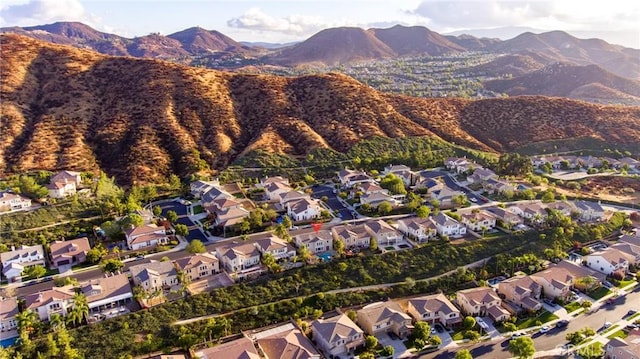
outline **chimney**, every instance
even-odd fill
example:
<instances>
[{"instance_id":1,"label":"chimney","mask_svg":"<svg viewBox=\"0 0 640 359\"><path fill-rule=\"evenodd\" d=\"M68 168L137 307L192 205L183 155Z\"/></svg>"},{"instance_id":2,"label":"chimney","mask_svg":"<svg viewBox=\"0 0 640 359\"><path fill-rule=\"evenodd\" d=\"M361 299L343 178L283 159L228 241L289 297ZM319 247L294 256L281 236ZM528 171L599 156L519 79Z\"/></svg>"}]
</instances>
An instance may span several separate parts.
<instances>
[{"instance_id":1,"label":"chimney","mask_svg":"<svg viewBox=\"0 0 640 359\"><path fill-rule=\"evenodd\" d=\"M38 296L36 302L41 302L43 298L42 295L42 293L38 293Z\"/></svg>"}]
</instances>

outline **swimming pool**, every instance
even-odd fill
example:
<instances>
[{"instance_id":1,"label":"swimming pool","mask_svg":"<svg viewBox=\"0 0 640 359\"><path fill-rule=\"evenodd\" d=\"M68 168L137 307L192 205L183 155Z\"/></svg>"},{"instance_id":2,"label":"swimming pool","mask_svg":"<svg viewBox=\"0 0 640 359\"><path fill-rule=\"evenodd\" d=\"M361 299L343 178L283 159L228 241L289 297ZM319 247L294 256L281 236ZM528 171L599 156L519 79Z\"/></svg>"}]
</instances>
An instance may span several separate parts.
<instances>
[{"instance_id":1,"label":"swimming pool","mask_svg":"<svg viewBox=\"0 0 640 359\"><path fill-rule=\"evenodd\" d=\"M0 340L0 347L7 347L13 345L18 338L19 337L11 337L13 338L4 339Z\"/></svg>"},{"instance_id":2,"label":"swimming pool","mask_svg":"<svg viewBox=\"0 0 640 359\"><path fill-rule=\"evenodd\" d=\"M329 262L330 261L332 257L331 253L327 252L325 252L323 253L317 254L317 258L318 256L322 261L327 262Z\"/></svg>"}]
</instances>

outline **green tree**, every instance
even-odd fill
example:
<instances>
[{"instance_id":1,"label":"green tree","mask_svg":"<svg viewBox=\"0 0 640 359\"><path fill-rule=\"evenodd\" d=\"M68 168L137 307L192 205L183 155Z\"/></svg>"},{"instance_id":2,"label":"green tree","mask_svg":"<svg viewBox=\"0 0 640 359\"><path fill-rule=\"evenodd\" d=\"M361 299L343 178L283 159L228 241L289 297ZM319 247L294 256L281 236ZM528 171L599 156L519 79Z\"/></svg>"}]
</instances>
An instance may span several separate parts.
<instances>
[{"instance_id":1,"label":"green tree","mask_svg":"<svg viewBox=\"0 0 640 359\"><path fill-rule=\"evenodd\" d=\"M287 229L291 228L294 225L289 217L290 216L284 216L282 223L283 226Z\"/></svg>"},{"instance_id":2,"label":"green tree","mask_svg":"<svg viewBox=\"0 0 640 359\"><path fill-rule=\"evenodd\" d=\"M40 265L35 265L27 267L23 270L23 274L31 278L40 278L44 276L47 272L46 268L44 266Z\"/></svg>"},{"instance_id":3,"label":"green tree","mask_svg":"<svg viewBox=\"0 0 640 359\"><path fill-rule=\"evenodd\" d=\"M86 258L88 262L93 264L98 263L102 260L102 258L108 254L108 250L101 244L103 243L99 243L87 252Z\"/></svg>"},{"instance_id":4,"label":"green tree","mask_svg":"<svg viewBox=\"0 0 640 359\"><path fill-rule=\"evenodd\" d=\"M207 250L205 246L200 240L196 239L195 239L188 244L185 249L187 252L192 254L205 253Z\"/></svg>"},{"instance_id":5,"label":"green tree","mask_svg":"<svg viewBox=\"0 0 640 359\"><path fill-rule=\"evenodd\" d=\"M162 208L159 206L154 206L153 209L153 215L157 217L159 217L160 216L162 212Z\"/></svg>"},{"instance_id":6,"label":"green tree","mask_svg":"<svg viewBox=\"0 0 640 359\"><path fill-rule=\"evenodd\" d=\"M359 356L360 359L375 359L375 355L373 353L369 352L363 352L365 353L361 353Z\"/></svg>"},{"instance_id":7,"label":"green tree","mask_svg":"<svg viewBox=\"0 0 640 359\"><path fill-rule=\"evenodd\" d=\"M430 326L427 322L421 321L419 321L415 323L414 329L412 333L414 339L418 339L426 342L430 336L431 334L431 330Z\"/></svg>"},{"instance_id":8,"label":"green tree","mask_svg":"<svg viewBox=\"0 0 640 359\"><path fill-rule=\"evenodd\" d=\"M176 223L178 218L178 214L174 211L170 210L171 211L167 211L166 216L167 220L171 223Z\"/></svg>"},{"instance_id":9,"label":"green tree","mask_svg":"<svg viewBox=\"0 0 640 359\"><path fill-rule=\"evenodd\" d=\"M534 342L530 337L524 336L519 337L509 341L509 352L519 359L525 359L532 358L535 352Z\"/></svg>"},{"instance_id":10,"label":"green tree","mask_svg":"<svg viewBox=\"0 0 640 359\"><path fill-rule=\"evenodd\" d=\"M86 296L81 293L76 293L73 298L73 306L71 310L67 315L67 323L74 323L79 326L84 320L86 320L89 314L89 308Z\"/></svg>"},{"instance_id":11,"label":"green tree","mask_svg":"<svg viewBox=\"0 0 640 359\"><path fill-rule=\"evenodd\" d=\"M469 330L474 328L476 324L476 320L471 316L466 316L463 321L463 327L468 330Z\"/></svg>"},{"instance_id":12,"label":"green tree","mask_svg":"<svg viewBox=\"0 0 640 359\"><path fill-rule=\"evenodd\" d=\"M385 215L391 212L393 209L392 205L388 202L386 201L384 201L378 205L378 210L380 214Z\"/></svg>"},{"instance_id":13,"label":"green tree","mask_svg":"<svg viewBox=\"0 0 640 359\"><path fill-rule=\"evenodd\" d=\"M428 218L431 213L431 211L429 207L423 205L423 206L418 207L416 210L416 215L421 218Z\"/></svg>"},{"instance_id":14,"label":"green tree","mask_svg":"<svg viewBox=\"0 0 640 359\"><path fill-rule=\"evenodd\" d=\"M542 202L545 203L550 203L554 201L555 200L555 196L553 192L554 191L549 190L545 192L541 198Z\"/></svg>"},{"instance_id":15,"label":"green tree","mask_svg":"<svg viewBox=\"0 0 640 359\"><path fill-rule=\"evenodd\" d=\"M246 217L242 219L238 226L238 230L242 233L248 233L251 229L251 223L249 219L249 218Z\"/></svg>"},{"instance_id":16,"label":"green tree","mask_svg":"<svg viewBox=\"0 0 640 359\"><path fill-rule=\"evenodd\" d=\"M37 183L34 178L26 175L22 175L19 179L19 189L20 193L33 199L39 199L44 198L48 196L48 190L44 187Z\"/></svg>"},{"instance_id":17,"label":"green tree","mask_svg":"<svg viewBox=\"0 0 640 359\"><path fill-rule=\"evenodd\" d=\"M384 357L391 357L394 355L395 351L394 347L391 345L387 345L381 350L380 355Z\"/></svg>"},{"instance_id":18,"label":"green tree","mask_svg":"<svg viewBox=\"0 0 640 359\"><path fill-rule=\"evenodd\" d=\"M102 262L101 264L101 268L104 273L114 273L119 271L124 267L124 263L120 260L115 258L110 258L112 259L107 259Z\"/></svg>"},{"instance_id":19,"label":"green tree","mask_svg":"<svg viewBox=\"0 0 640 359\"><path fill-rule=\"evenodd\" d=\"M454 359L473 359L473 357L468 349L458 349L456 353Z\"/></svg>"},{"instance_id":20,"label":"green tree","mask_svg":"<svg viewBox=\"0 0 640 359\"><path fill-rule=\"evenodd\" d=\"M371 335L367 335L365 339L365 345L366 349L370 351L376 348L378 344L378 339L374 336Z\"/></svg>"},{"instance_id":21,"label":"green tree","mask_svg":"<svg viewBox=\"0 0 640 359\"><path fill-rule=\"evenodd\" d=\"M378 243L376 238L375 237L371 237L370 240L370 245L369 247L371 251L377 251L378 249Z\"/></svg>"},{"instance_id":22,"label":"green tree","mask_svg":"<svg viewBox=\"0 0 640 359\"><path fill-rule=\"evenodd\" d=\"M174 225L174 229L176 234L183 237L188 235L189 233L189 228L184 224L179 223ZM201 241L200 244L202 244Z\"/></svg>"},{"instance_id":23,"label":"green tree","mask_svg":"<svg viewBox=\"0 0 640 359\"><path fill-rule=\"evenodd\" d=\"M333 245L334 249L339 256L344 256L345 254L345 246L344 242L340 239L336 239L335 241L334 239Z\"/></svg>"}]
</instances>

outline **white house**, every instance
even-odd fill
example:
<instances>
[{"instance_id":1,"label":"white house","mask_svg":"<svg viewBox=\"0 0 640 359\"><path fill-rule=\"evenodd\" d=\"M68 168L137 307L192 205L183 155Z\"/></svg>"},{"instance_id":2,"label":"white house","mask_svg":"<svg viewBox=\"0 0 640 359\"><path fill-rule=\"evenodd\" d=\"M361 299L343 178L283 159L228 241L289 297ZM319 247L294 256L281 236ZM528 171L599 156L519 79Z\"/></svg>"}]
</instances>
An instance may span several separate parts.
<instances>
[{"instance_id":1,"label":"white house","mask_svg":"<svg viewBox=\"0 0 640 359\"><path fill-rule=\"evenodd\" d=\"M220 272L220 268L219 261L213 253L201 253L177 259L174 262L177 269L187 275L192 282L206 277L212 276Z\"/></svg>"},{"instance_id":2,"label":"white house","mask_svg":"<svg viewBox=\"0 0 640 359\"><path fill-rule=\"evenodd\" d=\"M321 208L317 201L313 199L309 198L302 198L297 200L293 200L286 203L287 213L293 221L307 221L316 218L320 216Z\"/></svg>"},{"instance_id":3,"label":"white house","mask_svg":"<svg viewBox=\"0 0 640 359\"><path fill-rule=\"evenodd\" d=\"M216 248L216 255L222 265L228 272L233 273L239 272L255 266L260 263L260 252L254 244L248 243L235 243L228 246Z\"/></svg>"},{"instance_id":4,"label":"white house","mask_svg":"<svg viewBox=\"0 0 640 359\"><path fill-rule=\"evenodd\" d=\"M509 312L502 308L502 300L492 288L486 287L477 287L458 291L456 294L456 301L466 315L478 316L489 316L495 321L501 321L509 318L510 316Z\"/></svg>"},{"instance_id":5,"label":"white house","mask_svg":"<svg viewBox=\"0 0 640 359\"><path fill-rule=\"evenodd\" d=\"M408 313L417 321L422 321L427 322L430 324L439 323L446 327L450 327L459 324L462 320L460 310L452 304L444 294L440 293L411 299L407 302Z\"/></svg>"},{"instance_id":6,"label":"white house","mask_svg":"<svg viewBox=\"0 0 640 359\"><path fill-rule=\"evenodd\" d=\"M26 246L24 245L18 249L12 246L12 250L8 252L0 253L0 261L2 264L2 271L3 273L10 283L20 282L24 268L35 265L45 265L45 257L44 250L42 245Z\"/></svg>"},{"instance_id":7,"label":"white house","mask_svg":"<svg viewBox=\"0 0 640 359\"><path fill-rule=\"evenodd\" d=\"M620 272L623 276L628 269L629 265L635 262L635 257L616 248L610 247L601 251L595 252L588 255L586 257L587 266L592 269L610 276L615 272Z\"/></svg>"},{"instance_id":8,"label":"white house","mask_svg":"<svg viewBox=\"0 0 640 359\"><path fill-rule=\"evenodd\" d=\"M18 307L18 302L16 297L4 298L0 297L0 333L2 333L0 337L5 338L10 338L18 335L17 331L17 323L16 316L19 312Z\"/></svg>"},{"instance_id":9,"label":"white house","mask_svg":"<svg viewBox=\"0 0 640 359\"><path fill-rule=\"evenodd\" d=\"M281 195L294 190L289 186L288 182L272 181L274 182L269 182L264 184L264 188L266 196L268 197L269 201L280 201Z\"/></svg>"},{"instance_id":10,"label":"white house","mask_svg":"<svg viewBox=\"0 0 640 359\"><path fill-rule=\"evenodd\" d=\"M365 228L368 233L375 239L379 245L385 245L394 244L403 238L401 233L383 220L379 219L377 220L371 220L364 223Z\"/></svg>"},{"instance_id":11,"label":"white house","mask_svg":"<svg viewBox=\"0 0 640 359\"><path fill-rule=\"evenodd\" d=\"M37 313L41 321L49 321L52 314L56 313L63 317L66 316L73 303L74 292L71 287L67 286L68 287L54 287L51 289L28 295L24 297L24 306L25 310L31 310Z\"/></svg>"},{"instance_id":12,"label":"white house","mask_svg":"<svg viewBox=\"0 0 640 359\"><path fill-rule=\"evenodd\" d=\"M419 242L423 242L436 237L437 233L437 228L433 218L429 217L427 218L413 217L401 219L396 222L399 231L408 236L418 241Z\"/></svg>"},{"instance_id":13,"label":"white house","mask_svg":"<svg viewBox=\"0 0 640 359\"><path fill-rule=\"evenodd\" d=\"M76 188L82 186L82 178L80 172L70 171L65 170L57 173L50 178L50 182L72 182Z\"/></svg>"},{"instance_id":14,"label":"white house","mask_svg":"<svg viewBox=\"0 0 640 359\"><path fill-rule=\"evenodd\" d=\"M576 278L570 271L565 268L556 266L544 270L530 275L530 278L541 286L545 297L553 299L557 297L566 298L574 284Z\"/></svg>"},{"instance_id":15,"label":"white house","mask_svg":"<svg viewBox=\"0 0 640 359\"><path fill-rule=\"evenodd\" d=\"M373 178L364 172L345 169L338 172L338 177L343 187L348 188L353 188L356 184L360 184L370 182L374 182Z\"/></svg>"},{"instance_id":16,"label":"white house","mask_svg":"<svg viewBox=\"0 0 640 359\"><path fill-rule=\"evenodd\" d=\"M476 232L480 232L492 229L496 226L496 217L488 212L483 210L475 211L468 212L461 214L461 221L468 229Z\"/></svg>"},{"instance_id":17,"label":"white house","mask_svg":"<svg viewBox=\"0 0 640 359\"><path fill-rule=\"evenodd\" d=\"M330 230L321 230L317 233L313 232L296 235L294 238L294 243L299 247L306 247L310 253L314 254L326 252L333 250L333 238Z\"/></svg>"},{"instance_id":18,"label":"white house","mask_svg":"<svg viewBox=\"0 0 640 359\"><path fill-rule=\"evenodd\" d=\"M0 212L5 212L23 209L26 208L31 207L31 199L22 196L11 192L3 191L5 192L0 192Z\"/></svg>"},{"instance_id":19,"label":"white house","mask_svg":"<svg viewBox=\"0 0 640 359\"><path fill-rule=\"evenodd\" d=\"M177 271L173 263L169 261L153 261L149 263L131 266L129 269L134 284L142 287L145 291L149 292L160 291L164 289L169 289L178 285L179 284Z\"/></svg>"},{"instance_id":20,"label":"white house","mask_svg":"<svg viewBox=\"0 0 640 359\"><path fill-rule=\"evenodd\" d=\"M341 240L344 244L346 249L347 248L357 247L362 248L368 248L370 245L370 241L371 235L362 224L356 225L352 225L348 224L346 225L340 225L332 227L331 230L334 241Z\"/></svg>"},{"instance_id":21,"label":"white house","mask_svg":"<svg viewBox=\"0 0 640 359\"><path fill-rule=\"evenodd\" d=\"M575 207L580 216L580 219L584 221L599 221L604 220L605 212L601 205L597 202L587 201L579 201L581 200L573 202Z\"/></svg>"},{"instance_id":22,"label":"white house","mask_svg":"<svg viewBox=\"0 0 640 359\"><path fill-rule=\"evenodd\" d=\"M90 313L99 313L105 310L122 306L132 301L133 296L132 289L126 273L103 277L91 280L82 284L80 288L81 292L85 295L89 307Z\"/></svg>"},{"instance_id":23,"label":"white house","mask_svg":"<svg viewBox=\"0 0 640 359\"><path fill-rule=\"evenodd\" d=\"M198 181L191 182L190 185L190 192L194 197L198 199L202 197L202 195L210 190L215 187L220 185L218 181L210 181L196 180Z\"/></svg>"},{"instance_id":24,"label":"white house","mask_svg":"<svg viewBox=\"0 0 640 359\"><path fill-rule=\"evenodd\" d=\"M458 237L466 235L466 227L457 221L441 212L434 217L434 221L439 235L444 236Z\"/></svg>"},{"instance_id":25,"label":"white house","mask_svg":"<svg viewBox=\"0 0 640 359\"><path fill-rule=\"evenodd\" d=\"M168 239L166 233L165 228L154 224L148 224L129 229L125 233L128 247L132 250L137 250L158 245L167 243Z\"/></svg>"},{"instance_id":26,"label":"white house","mask_svg":"<svg viewBox=\"0 0 640 359\"><path fill-rule=\"evenodd\" d=\"M296 251L295 248L285 241L273 235L269 235L268 237L258 239L255 243L256 247L262 255L270 254L277 260L290 258L296 255Z\"/></svg>"},{"instance_id":27,"label":"white house","mask_svg":"<svg viewBox=\"0 0 640 359\"><path fill-rule=\"evenodd\" d=\"M49 197L54 198L64 198L72 195L76 193L76 187L75 182L67 181L58 182L51 182L45 186L49 193Z\"/></svg>"},{"instance_id":28,"label":"white house","mask_svg":"<svg viewBox=\"0 0 640 359\"><path fill-rule=\"evenodd\" d=\"M364 331L359 327L344 313L338 316L326 319L318 319L313 321L310 326L313 334L313 338L320 349L324 352L326 356L335 356L342 355L346 353L352 353L356 348L365 344Z\"/></svg>"}]
</instances>

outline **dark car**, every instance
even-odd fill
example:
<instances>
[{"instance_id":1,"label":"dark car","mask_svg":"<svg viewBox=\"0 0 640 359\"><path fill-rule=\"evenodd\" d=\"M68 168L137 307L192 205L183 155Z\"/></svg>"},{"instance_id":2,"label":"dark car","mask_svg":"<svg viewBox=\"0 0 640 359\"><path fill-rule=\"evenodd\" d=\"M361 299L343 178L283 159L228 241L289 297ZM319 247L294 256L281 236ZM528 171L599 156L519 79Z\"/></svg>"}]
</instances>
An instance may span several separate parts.
<instances>
[{"instance_id":1,"label":"dark car","mask_svg":"<svg viewBox=\"0 0 640 359\"><path fill-rule=\"evenodd\" d=\"M635 310L630 310L627 312L627 316L631 316L637 313L637 311Z\"/></svg>"},{"instance_id":2,"label":"dark car","mask_svg":"<svg viewBox=\"0 0 640 359\"><path fill-rule=\"evenodd\" d=\"M567 326L569 322L566 320L561 320L556 323L556 327L561 328L565 327Z\"/></svg>"}]
</instances>

